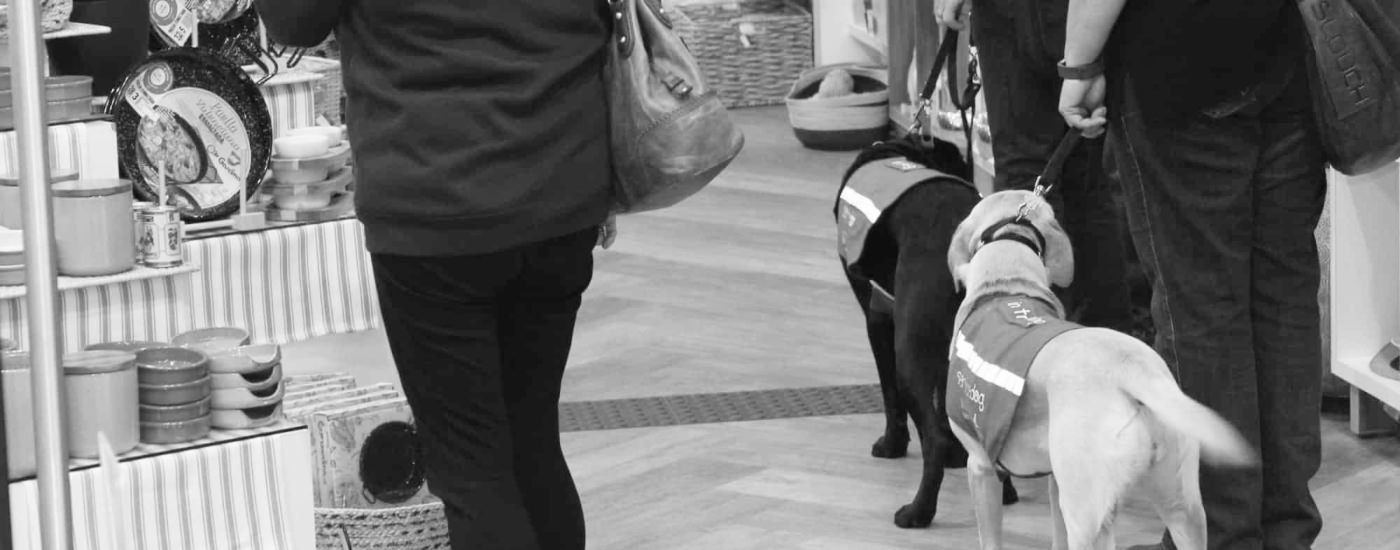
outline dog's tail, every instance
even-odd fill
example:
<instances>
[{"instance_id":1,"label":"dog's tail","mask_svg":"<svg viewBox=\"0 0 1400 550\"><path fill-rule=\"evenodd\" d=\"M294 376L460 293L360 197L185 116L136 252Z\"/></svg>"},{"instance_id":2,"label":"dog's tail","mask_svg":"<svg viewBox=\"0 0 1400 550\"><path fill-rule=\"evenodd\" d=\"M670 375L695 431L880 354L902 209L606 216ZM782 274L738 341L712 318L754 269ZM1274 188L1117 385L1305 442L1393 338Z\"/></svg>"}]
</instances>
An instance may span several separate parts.
<instances>
[{"instance_id":1,"label":"dog's tail","mask_svg":"<svg viewBox=\"0 0 1400 550\"><path fill-rule=\"evenodd\" d=\"M1216 465L1244 467L1256 464L1258 459L1256 453L1235 427L1214 411L1185 395L1169 374L1155 372L1146 376L1136 375L1123 377L1123 390L1141 403L1167 428L1195 441L1199 444L1202 461ZM1167 370L1163 364L1162 371Z\"/></svg>"}]
</instances>

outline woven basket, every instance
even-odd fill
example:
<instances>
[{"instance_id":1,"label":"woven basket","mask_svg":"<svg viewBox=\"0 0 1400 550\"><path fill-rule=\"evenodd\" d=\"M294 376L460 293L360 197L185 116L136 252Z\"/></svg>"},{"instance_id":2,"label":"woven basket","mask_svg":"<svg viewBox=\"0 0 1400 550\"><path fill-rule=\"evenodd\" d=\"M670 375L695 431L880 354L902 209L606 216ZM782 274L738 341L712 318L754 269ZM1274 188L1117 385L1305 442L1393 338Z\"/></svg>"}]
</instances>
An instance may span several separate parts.
<instances>
[{"instance_id":1,"label":"woven basket","mask_svg":"<svg viewBox=\"0 0 1400 550\"><path fill-rule=\"evenodd\" d=\"M41 30L44 34L63 29L69 23L73 7L73 0L42 0L40 16ZM0 5L0 38L5 38L9 36L9 0Z\"/></svg>"},{"instance_id":2,"label":"woven basket","mask_svg":"<svg viewBox=\"0 0 1400 550\"><path fill-rule=\"evenodd\" d=\"M888 73L884 67L869 67L852 64L839 64L820 67L807 71L794 82L786 99L789 121L796 137L806 147L819 150L841 151L858 149L887 137L889 123L888 108ZM815 97L825 75L839 69L846 71L852 76L854 88L850 94L832 97Z\"/></svg>"},{"instance_id":3,"label":"woven basket","mask_svg":"<svg viewBox=\"0 0 1400 550\"><path fill-rule=\"evenodd\" d=\"M789 0L744 0L718 3L690 4L675 7L670 13L676 14L676 29L697 58L709 86L716 91L726 106L739 107L783 104L792 80L811 67L813 61L812 20L810 13Z\"/></svg>"},{"instance_id":4,"label":"woven basket","mask_svg":"<svg viewBox=\"0 0 1400 550\"><path fill-rule=\"evenodd\" d=\"M317 550L444 550L450 547L447 525L441 501L429 504L385 509L333 509L319 508L315 510Z\"/></svg>"}]
</instances>

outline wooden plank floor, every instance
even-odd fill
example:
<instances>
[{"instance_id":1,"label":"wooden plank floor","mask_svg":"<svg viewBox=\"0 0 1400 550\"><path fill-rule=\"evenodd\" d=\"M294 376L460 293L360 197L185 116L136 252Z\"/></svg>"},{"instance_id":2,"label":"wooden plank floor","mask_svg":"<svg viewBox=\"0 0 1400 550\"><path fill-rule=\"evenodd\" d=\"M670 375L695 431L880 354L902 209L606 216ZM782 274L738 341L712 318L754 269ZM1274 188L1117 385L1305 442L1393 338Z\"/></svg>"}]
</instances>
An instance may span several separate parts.
<instances>
[{"instance_id":1,"label":"wooden plank floor","mask_svg":"<svg viewBox=\"0 0 1400 550\"><path fill-rule=\"evenodd\" d=\"M817 153L800 148L789 132L781 107L738 112L749 141L745 153L714 186L672 210L623 218L616 247L597 256L597 275L584 303L563 394L566 401L869 383L876 380L861 322L835 257L831 208L838 178L852 155ZM882 424L877 414L572 433L563 440L585 503L591 549L964 549L976 547L976 531L962 471L949 472L941 498L939 515L932 529L900 530L891 523L894 511L912 495L920 467L916 448L909 458L891 461L872 459L867 452ZM1368 550L1389 547L1400 538L1400 438L1359 440L1346 433L1342 417L1324 418L1325 460L1314 487L1328 523L1316 548L1323 550ZM352 370L364 383L395 380L380 331L324 339L288 348L285 361L298 371ZM1007 510L1008 549L1049 548L1048 506L1043 482L1021 482L1025 502ZM1142 503L1131 502L1119 517L1119 546L1156 540L1161 526Z\"/></svg>"}]
</instances>

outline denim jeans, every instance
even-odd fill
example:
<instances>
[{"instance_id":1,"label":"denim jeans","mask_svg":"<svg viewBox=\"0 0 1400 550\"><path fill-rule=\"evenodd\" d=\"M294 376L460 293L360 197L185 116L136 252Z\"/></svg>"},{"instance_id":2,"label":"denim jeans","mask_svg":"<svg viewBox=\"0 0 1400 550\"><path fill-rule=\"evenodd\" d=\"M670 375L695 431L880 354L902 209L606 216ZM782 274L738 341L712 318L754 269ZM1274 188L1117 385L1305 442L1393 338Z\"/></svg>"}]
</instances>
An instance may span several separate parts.
<instances>
[{"instance_id":1,"label":"denim jeans","mask_svg":"<svg viewBox=\"0 0 1400 550\"><path fill-rule=\"evenodd\" d=\"M1111 113L1107 143L1116 160L1124 192L1129 230L1153 287L1152 313L1157 329L1156 348L1176 374L1185 393L1222 414L1261 452L1260 468L1221 470L1202 465L1201 488L1207 517L1210 550L1302 550L1310 548L1321 527L1321 517L1308 487L1320 464L1320 312L1316 298L1321 275L1314 234L1326 193L1324 161L1314 126L1305 78L1299 72L1281 91L1210 115L1195 114L1176 124L1146 123L1128 87L1123 112Z\"/></svg>"},{"instance_id":2,"label":"denim jeans","mask_svg":"<svg viewBox=\"0 0 1400 550\"><path fill-rule=\"evenodd\" d=\"M974 0L971 37L977 46L995 162L994 190L1031 189L1068 128L1057 110L1061 84L1055 66L1062 57L1067 0ZM1046 197L1074 245L1075 283L1059 294L1072 321L1128 332L1132 321L1127 271L1127 246L1122 224L1122 212L1114 196L1115 186L1107 176L1103 163L1103 139L1083 140L1066 163L1062 180Z\"/></svg>"},{"instance_id":3,"label":"denim jeans","mask_svg":"<svg viewBox=\"0 0 1400 550\"><path fill-rule=\"evenodd\" d=\"M380 303L391 351L424 446L426 479L430 490L444 501L452 549L541 550L581 550L584 546L584 520L577 490L561 449L558 414L561 384L581 297L591 281L596 230L591 229L547 241L484 255L426 258L375 254L372 258Z\"/></svg>"}]
</instances>

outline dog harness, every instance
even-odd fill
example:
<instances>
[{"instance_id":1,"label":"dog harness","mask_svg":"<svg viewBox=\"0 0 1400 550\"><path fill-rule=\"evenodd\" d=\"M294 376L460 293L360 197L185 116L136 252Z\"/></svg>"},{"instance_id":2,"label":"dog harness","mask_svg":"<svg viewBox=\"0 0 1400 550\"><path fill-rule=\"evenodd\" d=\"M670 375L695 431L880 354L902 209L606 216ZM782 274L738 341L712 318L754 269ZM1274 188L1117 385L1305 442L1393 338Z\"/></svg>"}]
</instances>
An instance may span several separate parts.
<instances>
[{"instance_id":1,"label":"dog harness","mask_svg":"<svg viewBox=\"0 0 1400 550\"><path fill-rule=\"evenodd\" d=\"M894 157L870 162L854 171L839 191L836 209L838 254L847 265L858 268L864 256L867 240L883 214L910 190L921 184L941 182L954 182L975 189L971 184L953 175L924 166L905 157ZM880 309L892 306L894 298L891 292L872 282L873 291L872 306Z\"/></svg>"},{"instance_id":2,"label":"dog harness","mask_svg":"<svg viewBox=\"0 0 1400 550\"><path fill-rule=\"evenodd\" d=\"M1044 300L1024 295L1002 295L985 299L972 310L956 333L951 347L947 398L949 419L965 431L977 437L999 470L1016 477L1038 477L1044 474L1017 474L1006 471L999 459L1031 365L1043 346L1054 337L1083 326L1057 318L1055 309Z\"/></svg>"}]
</instances>

